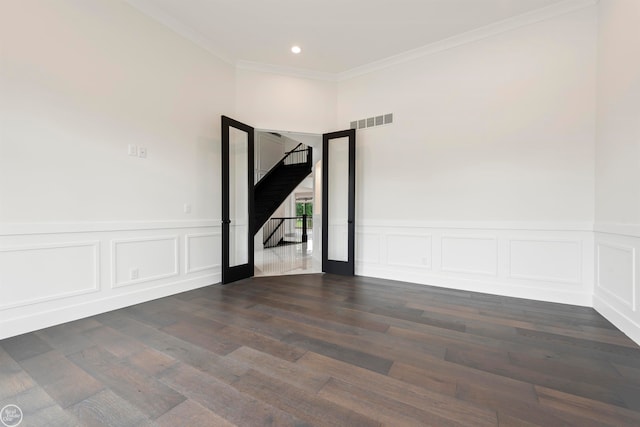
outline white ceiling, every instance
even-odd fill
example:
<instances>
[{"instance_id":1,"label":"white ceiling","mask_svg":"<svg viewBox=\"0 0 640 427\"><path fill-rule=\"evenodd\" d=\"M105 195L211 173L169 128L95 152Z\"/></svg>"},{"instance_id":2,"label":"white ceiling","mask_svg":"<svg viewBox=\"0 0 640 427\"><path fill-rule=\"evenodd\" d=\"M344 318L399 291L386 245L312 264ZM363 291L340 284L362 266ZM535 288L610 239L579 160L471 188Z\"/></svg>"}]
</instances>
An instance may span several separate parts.
<instances>
[{"instance_id":1,"label":"white ceiling","mask_svg":"<svg viewBox=\"0 0 640 427\"><path fill-rule=\"evenodd\" d=\"M495 23L543 8L576 0L259 0L127 0L130 4L225 59L235 63L242 61L328 73L341 73ZM299 55L293 55L289 49L294 44L300 45L304 51Z\"/></svg>"}]
</instances>

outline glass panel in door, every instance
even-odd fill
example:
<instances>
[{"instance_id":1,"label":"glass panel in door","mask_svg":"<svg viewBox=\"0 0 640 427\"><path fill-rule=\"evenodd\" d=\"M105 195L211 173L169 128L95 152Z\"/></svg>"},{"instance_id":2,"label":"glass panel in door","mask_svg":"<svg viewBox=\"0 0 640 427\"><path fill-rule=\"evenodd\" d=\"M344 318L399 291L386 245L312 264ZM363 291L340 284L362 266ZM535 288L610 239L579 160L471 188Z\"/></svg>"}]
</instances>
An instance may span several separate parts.
<instances>
[{"instance_id":1,"label":"glass panel in door","mask_svg":"<svg viewBox=\"0 0 640 427\"><path fill-rule=\"evenodd\" d=\"M323 134L323 271L337 274L354 275L354 250L355 226L354 222L355 210L355 129Z\"/></svg>"},{"instance_id":2,"label":"glass panel in door","mask_svg":"<svg viewBox=\"0 0 640 427\"><path fill-rule=\"evenodd\" d=\"M253 232L252 228L253 214L253 161L254 131L252 127L223 116L222 121L222 172L223 198L222 202L223 254L222 283L227 283L242 279L253 275Z\"/></svg>"}]
</instances>

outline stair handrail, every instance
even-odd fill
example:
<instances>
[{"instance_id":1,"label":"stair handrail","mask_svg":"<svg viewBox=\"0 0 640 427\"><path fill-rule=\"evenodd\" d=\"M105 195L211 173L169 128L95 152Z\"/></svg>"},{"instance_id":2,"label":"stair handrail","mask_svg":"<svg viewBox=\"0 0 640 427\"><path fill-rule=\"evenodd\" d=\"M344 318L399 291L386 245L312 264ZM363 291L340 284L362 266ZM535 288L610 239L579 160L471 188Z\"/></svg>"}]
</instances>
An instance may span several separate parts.
<instances>
[{"instance_id":1,"label":"stair handrail","mask_svg":"<svg viewBox=\"0 0 640 427\"><path fill-rule=\"evenodd\" d=\"M312 148L309 146L303 150L298 150L299 147L304 145L303 143L299 143L294 149L286 153L284 157L267 172L254 186L257 187L270 175L281 165L284 165L287 158L294 153L299 152L306 151L308 152L307 157L306 163L310 166L311 164L311 160ZM298 163L301 164L303 163Z\"/></svg>"},{"instance_id":2,"label":"stair handrail","mask_svg":"<svg viewBox=\"0 0 640 427\"><path fill-rule=\"evenodd\" d=\"M273 247L278 245L278 243L274 244L269 243L273 238L281 240L284 238L284 225L288 219L289 220L302 221L301 227L302 229L301 241L296 243L304 243L308 241L308 236L307 231L309 226L308 221L313 219L311 216L305 214L300 216L284 217L272 217L265 223L264 228L263 236L267 233L269 233L267 237L262 239L264 247ZM295 228L298 228L296 224Z\"/></svg>"},{"instance_id":3,"label":"stair handrail","mask_svg":"<svg viewBox=\"0 0 640 427\"><path fill-rule=\"evenodd\" d=\"M263 240L263 245L266 245L272 237L284 223L286 219L287 218L273 218L273 217L268 220L280 220L279 224L276 226L275 226L273 230L266 239Z\"/></svg>"}]
</instances>

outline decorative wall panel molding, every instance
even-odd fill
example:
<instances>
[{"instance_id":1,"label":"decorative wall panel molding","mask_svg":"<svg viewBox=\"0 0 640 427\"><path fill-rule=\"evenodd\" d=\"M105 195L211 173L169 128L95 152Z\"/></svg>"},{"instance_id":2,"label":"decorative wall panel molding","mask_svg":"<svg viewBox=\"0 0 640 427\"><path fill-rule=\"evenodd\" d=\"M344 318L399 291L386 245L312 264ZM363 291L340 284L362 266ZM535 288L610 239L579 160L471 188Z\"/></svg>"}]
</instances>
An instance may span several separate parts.
<instances>
[{"instance_id":1,"label":"decorative wall panel molding","mask_svg":"<svg viewBox=\"0 0 640 427\"><path fill-rule=\"evenodd\" d=\"M99 241L89 241L87 242L71 242L0 248L0 310L29 305L96 292L100 291L99 250Z\"/></svg>"},{"instance_id":2,"label":"decorative wall panel molding","mask_svg":"<svg viewBox=\"0 0 640 427\"><path fill-rule=\"evenodd\" d=\"M356 258L360 259L364 262L376 264L380 262L380 237L379 233L369 232L364 233L362 232L356 232ZM347 232L343 230L346 227L342 227L340 233L343 238L343 243L347 238Z\"/></svg>"},{"instance_id":3,"label":"decorative wall panel molding","mask_svg":"<svg viewBox=\"0 0 640 427\"><path fill-rule=\"evenodd\" d=\"M201 271L220 268L221 232L197 234L187 234L185 237L185 273L189 274Z\"/></svg>"},{"instance_id":4,"label":"decorative wall panel molding","mask_svg":"<svg viewBox=\"0 0 640 427\"><path fill-rule=\"evenodd\" d=\"M491 237L454 235L443 235L441 239L441 271L470 274L497 275L497 261L498 257L497 252L498 248L497 243L497 238Z\"/></svg>"},{"instance_id":5,"label":"decorative wall panel molding","mask_svg":"<svg viewBox=\"0 0 640 427\"><path fill-rule=\"evenodd\" d=\"M508 251L509 267L508 278L560 283L580 284L582 267L582 245L581 241L540 239L508 239Z\"/></svg>"},{"instance_id":6,"label":"decorative wall panel molding","mask_svg":"<svg viewBox=\"0 0 640 427\"><path fill-rule=\"evenodd\" d=\"M635 312L637 309L636 286L636 248L617 244L599 242L596 246L596 285L598 290L613 298L619 303Z\"/></svg>"},{"instance_id":7,"label":"decorative wall panel molding","mask_svg":"<svg viewBox=\"0 0 640 427\"><path fill-rule=\"evenodd\" d=\"M387 264L391 266L419 268L424 269L432 269L432 236L427 234L389 233L387 236Z\"/></svg>"},{"instance_id":8,"label":"decorative wall panel molding","mask_svg":"<svg viewBox=\"0 0 640 427\"><path fill-rule=\"evenodd\" d=\"M163 236L147 238L112 240L112 288L116 288L173 277L179 274L178 243L178 236Z\"/></svg>"}]
</instances>

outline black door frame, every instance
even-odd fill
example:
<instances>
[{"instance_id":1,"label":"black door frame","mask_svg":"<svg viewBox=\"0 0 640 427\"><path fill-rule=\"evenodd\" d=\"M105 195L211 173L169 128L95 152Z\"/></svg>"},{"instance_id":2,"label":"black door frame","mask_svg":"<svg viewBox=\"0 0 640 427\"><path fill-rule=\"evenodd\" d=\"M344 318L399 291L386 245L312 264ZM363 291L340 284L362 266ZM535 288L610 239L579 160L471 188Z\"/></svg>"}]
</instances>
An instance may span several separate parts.
<instances>
[{"instance_id":1,"label":"black door frame","mask_svg":"<svg viewBox=\"0 0 640 427\"><path fill-rule=\"evenodd\" d=\"M222 283L224 284L254 276L254 186L254 128L223 115L221 119L222 139L222 156L221 160L222 168ZM248 226L247 237L248 263L236 266L229 266L230 258L230 235L229 200L230 196L229 183L230 166L229 161L229 131L231 127L247 133L247 171L248 175L247 186Z\"/></svg>"},{"instance_id":2,"label":"black door frame","mask_svg":"<svg viewBox=\"0 0 640 427\"><path fill-rule=\"evenodd\" d=\"M322 271L328 273L353 276L355 273L355 162L356 148L356 129L346 130L328 133L323 135L323 152L322 181ZM348 231L347 235L348 241L348 246L347 261L338 261L328 259L328 204L329 195L328 178L330 173L329 154L329 144L332 139L344 138L347 137L349 142L348 179Z\"/></svg>"}]
</instances>

